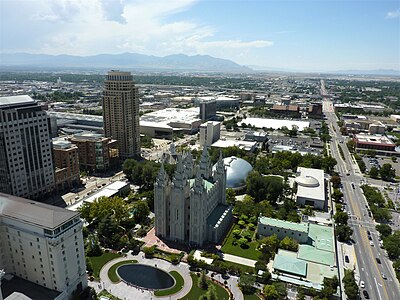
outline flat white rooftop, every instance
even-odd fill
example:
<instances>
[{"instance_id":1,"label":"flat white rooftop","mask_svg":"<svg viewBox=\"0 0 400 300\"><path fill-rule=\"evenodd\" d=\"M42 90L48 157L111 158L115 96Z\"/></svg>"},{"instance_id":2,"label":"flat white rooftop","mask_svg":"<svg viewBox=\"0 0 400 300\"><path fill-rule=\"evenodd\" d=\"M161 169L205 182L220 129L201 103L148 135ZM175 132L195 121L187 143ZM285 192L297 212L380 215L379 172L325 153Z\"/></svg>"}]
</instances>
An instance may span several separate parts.
<instances>
[{"instance_id":1,"label":"flat white rooftop","mask_svg":"<svg viewBox=\"0 0 400 300\"><path fill-rule=\"evenodd\" d=\"M199 117L199 107L194 108L187 109L173 108L168 108L144 114L140 119L140 125L146 126L150 126L150 125L158 127L167 128L171 128L170 123L180 123L191 124L194 122L202 121Z\"/></svg>"},{"instance_id":2,"label":"flat white rooftop","mask_svg":"<svg viewBox=\"0 0 400 300\"><path fill-rule=\"evenodd\" d=\"M360 134L356 134L355 137L358 141L358 142L365 143L377 144L394 145L394 144L390 139L383 135L374 135Z\"/></svg>"},{"instance_id":3,"label":"flat white rooftop","mask_svg":"<svg viewBox=\"0 0 400 300\"><path fill-rule=\"evenodd\" d=\"M253 149L257 144L257 142L244 141L240 140L222 140L220 139L211 145L211 147L220 148L224 148L236 146L242 149L249 151Z\"/></svg>"},{"instance_id":4,"label":"flat white rooftop","mask_svg":"<svg viewBox=\"0 0 400 300\"><path fill-rule=\"evenodd\" d=\"M18 96L14 96L0 97L0 108L16 106L16 105L29 104L34 104L37 102L30 97L31 96L25 95L20 95Z\"/></svg>"},{"instance_id":5,"label":"flat white rooftop","mask_svg":"<svg viewBox=\"0 0 400 300\"><path fill-rule=\"evenodd\" d=\"M297 126L299 131L303 131L304 129L309 127L310 123L306 121L298 121L288 120L276 119L254 118L247 118L242 120L242 122L237 123L240 127L242 123L249 124L256 127L257 128L273 128L274 130L279 129L285 126L289 129L293 129L292 128L293 125Z\"/></svg>"},{"instance_id":6,"label":"flat white rooftop","mask_svg":"<svg viewBox=\"0 0 400 300\"><path fill-rule=\"evenodd\" d=\"M324 171L320 169L314 169L310 168L298 167L297 171L301 174L295 179L298 184L297 191L297 197L309 198L314 200L325 201L325 190Z\"/></svg>"}]
</instances>

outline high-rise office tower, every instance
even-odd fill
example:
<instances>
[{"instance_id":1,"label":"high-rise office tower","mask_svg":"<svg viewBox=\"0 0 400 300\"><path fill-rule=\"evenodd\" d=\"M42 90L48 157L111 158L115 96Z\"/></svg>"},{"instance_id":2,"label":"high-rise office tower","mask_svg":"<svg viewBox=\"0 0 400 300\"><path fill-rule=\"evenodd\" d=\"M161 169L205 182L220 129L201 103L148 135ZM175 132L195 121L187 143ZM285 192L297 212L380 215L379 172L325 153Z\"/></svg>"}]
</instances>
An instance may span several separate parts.
<instances>
[{"instance_id":1,"label":"high-rise office tower","mask_svg":"<svg viewBox=\"0 0 400 300\"><path fill-rule=\"evenodd\" d=\"M26 95L19 96L0 97L0 192L6 193L27 198L36 198L53 190L55 181L52 157L52 149L49 126L49 118L45 111L30 97Z\"/></svg>"},{"instance_id":2,"label":"high-rise office tower","mask_svg":"<svg viewBox=\"0 0 400 300\"><path fill-rule=\"evenodd\" d=\"M103 101L104 132L105 136L117 140L119 144L119 154L122 159L133 157L140 155L140 138L139 115L139 102L138 91L133 81L133 77L130 72L123 72L111 70L107 75L104 86Z\"/></svg>"}]
</instances>

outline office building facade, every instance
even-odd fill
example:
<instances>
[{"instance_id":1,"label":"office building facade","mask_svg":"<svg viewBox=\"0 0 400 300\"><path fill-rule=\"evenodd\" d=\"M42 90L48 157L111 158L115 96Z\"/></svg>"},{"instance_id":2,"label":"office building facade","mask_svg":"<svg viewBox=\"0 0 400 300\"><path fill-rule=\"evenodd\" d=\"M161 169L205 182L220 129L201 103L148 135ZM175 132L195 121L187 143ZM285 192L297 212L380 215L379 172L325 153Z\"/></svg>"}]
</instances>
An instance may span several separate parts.
<instances>
[{"instance_id":1,"label":"office building facade","mask_svg":"<svg viewBox=\"0 0 400 300\"><path fill-rule=\"evenodd\" d=\"M220 139L220 127L221 123L219 122L213 121L209 121L205 123L200 125L200 146L210 146L215 142Z\"/></svg>"},{"instance_id":2,"label":"office building facade","mask_svg":"<svg viewBox=\"0 0 400 300\"><path fill-rule=\"evenodd\" d=\"M52 154L52 149L49 126L49 118L39 105L30 97L26 95L19 96L0 97L0 192L28 198L37 198L51 192L54 188L55 179Z\"/></svg>"},{"instance_id":3,"label":"office building facade","mask_svg":"<svg viewBox=\"0 0 400 300\"><path fill-rule=\"evenodd\" d=\"M103 98L103 107L104 129L105 136L117 140L119 145L119 152L120 158L126 159L127 158L140 156L140 138L139 115L139 103L138 90L133 81L133 77L130 72L110 71L107 75L104 85Z\"/></svg>"},{"instance_id":4,"label":"office building facade","mask_svg":"<svg viewBox=\"0 0 400 300\"><path fill-rule=\"evenodd\" d=\"M82 222L77 212L6 194L0 192L0 265L6 273L19 277L60 293L57 299L69 299L76 290L80 291L87 287L87 280L84 247L82 232Z\"/></svg>"}]
</instances>

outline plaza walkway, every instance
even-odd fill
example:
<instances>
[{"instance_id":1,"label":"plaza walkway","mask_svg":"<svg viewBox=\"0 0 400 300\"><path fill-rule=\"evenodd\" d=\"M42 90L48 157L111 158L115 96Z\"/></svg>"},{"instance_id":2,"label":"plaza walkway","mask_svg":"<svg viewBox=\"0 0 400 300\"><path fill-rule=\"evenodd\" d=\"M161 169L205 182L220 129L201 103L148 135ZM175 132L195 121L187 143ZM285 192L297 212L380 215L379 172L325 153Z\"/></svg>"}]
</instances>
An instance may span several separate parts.
<instances>
[{"instance_id":1,"label":"plaza walkway","mask_svg":"<svg viewBox=\"0 0 400 300\"><path fill-rule=\"evenodd\" d=\"M152 259L146 259L141 251L138 255L129 254L125 257L118 258L111 261L104 265L100 272L100 282L89 282L89 286L93 287L98 292L104 289L111 293L113 295L124 300L132 299L137 300L142 299L151 300L158 299L163 300L170 299L179 299L185 296L190 290L192 286L192 281L188 264L182 263L175 265L163 260L154 258ZM155 296L153 291L149 291L141 288L130 286L123 282L116 283L112 283L108 277L108 270L114 264L126 260L137 260L138 263L157 267L167 272L174 271L179 272L184 279L184 285L181 291L173 295L162 297ZM231 291L235 300L240 300L244 299L242 293L237 285L238 281L238 277L232 276L227 281L228 283L228 287ZM222 283L225 281L219 273L213 278Z\"/></svg>"}]
</instances>

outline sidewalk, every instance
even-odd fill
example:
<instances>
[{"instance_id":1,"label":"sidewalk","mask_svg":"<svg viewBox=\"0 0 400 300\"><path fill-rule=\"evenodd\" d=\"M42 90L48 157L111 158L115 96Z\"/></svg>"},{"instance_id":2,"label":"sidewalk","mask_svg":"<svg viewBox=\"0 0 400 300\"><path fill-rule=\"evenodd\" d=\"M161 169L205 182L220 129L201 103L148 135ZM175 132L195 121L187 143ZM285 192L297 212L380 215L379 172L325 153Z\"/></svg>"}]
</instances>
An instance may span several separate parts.
<instances>
[{"instance_id":1,"label":"sidewalk","mask_svg":"<svg viewBox=\"0 0 400 300\"><path fill-rule=\"evenodd\" d=\"M254 268L257 261L233 255L223 253L222 257L224 260L239 264L249 266Z\"/></svg>"}]
</instances>

